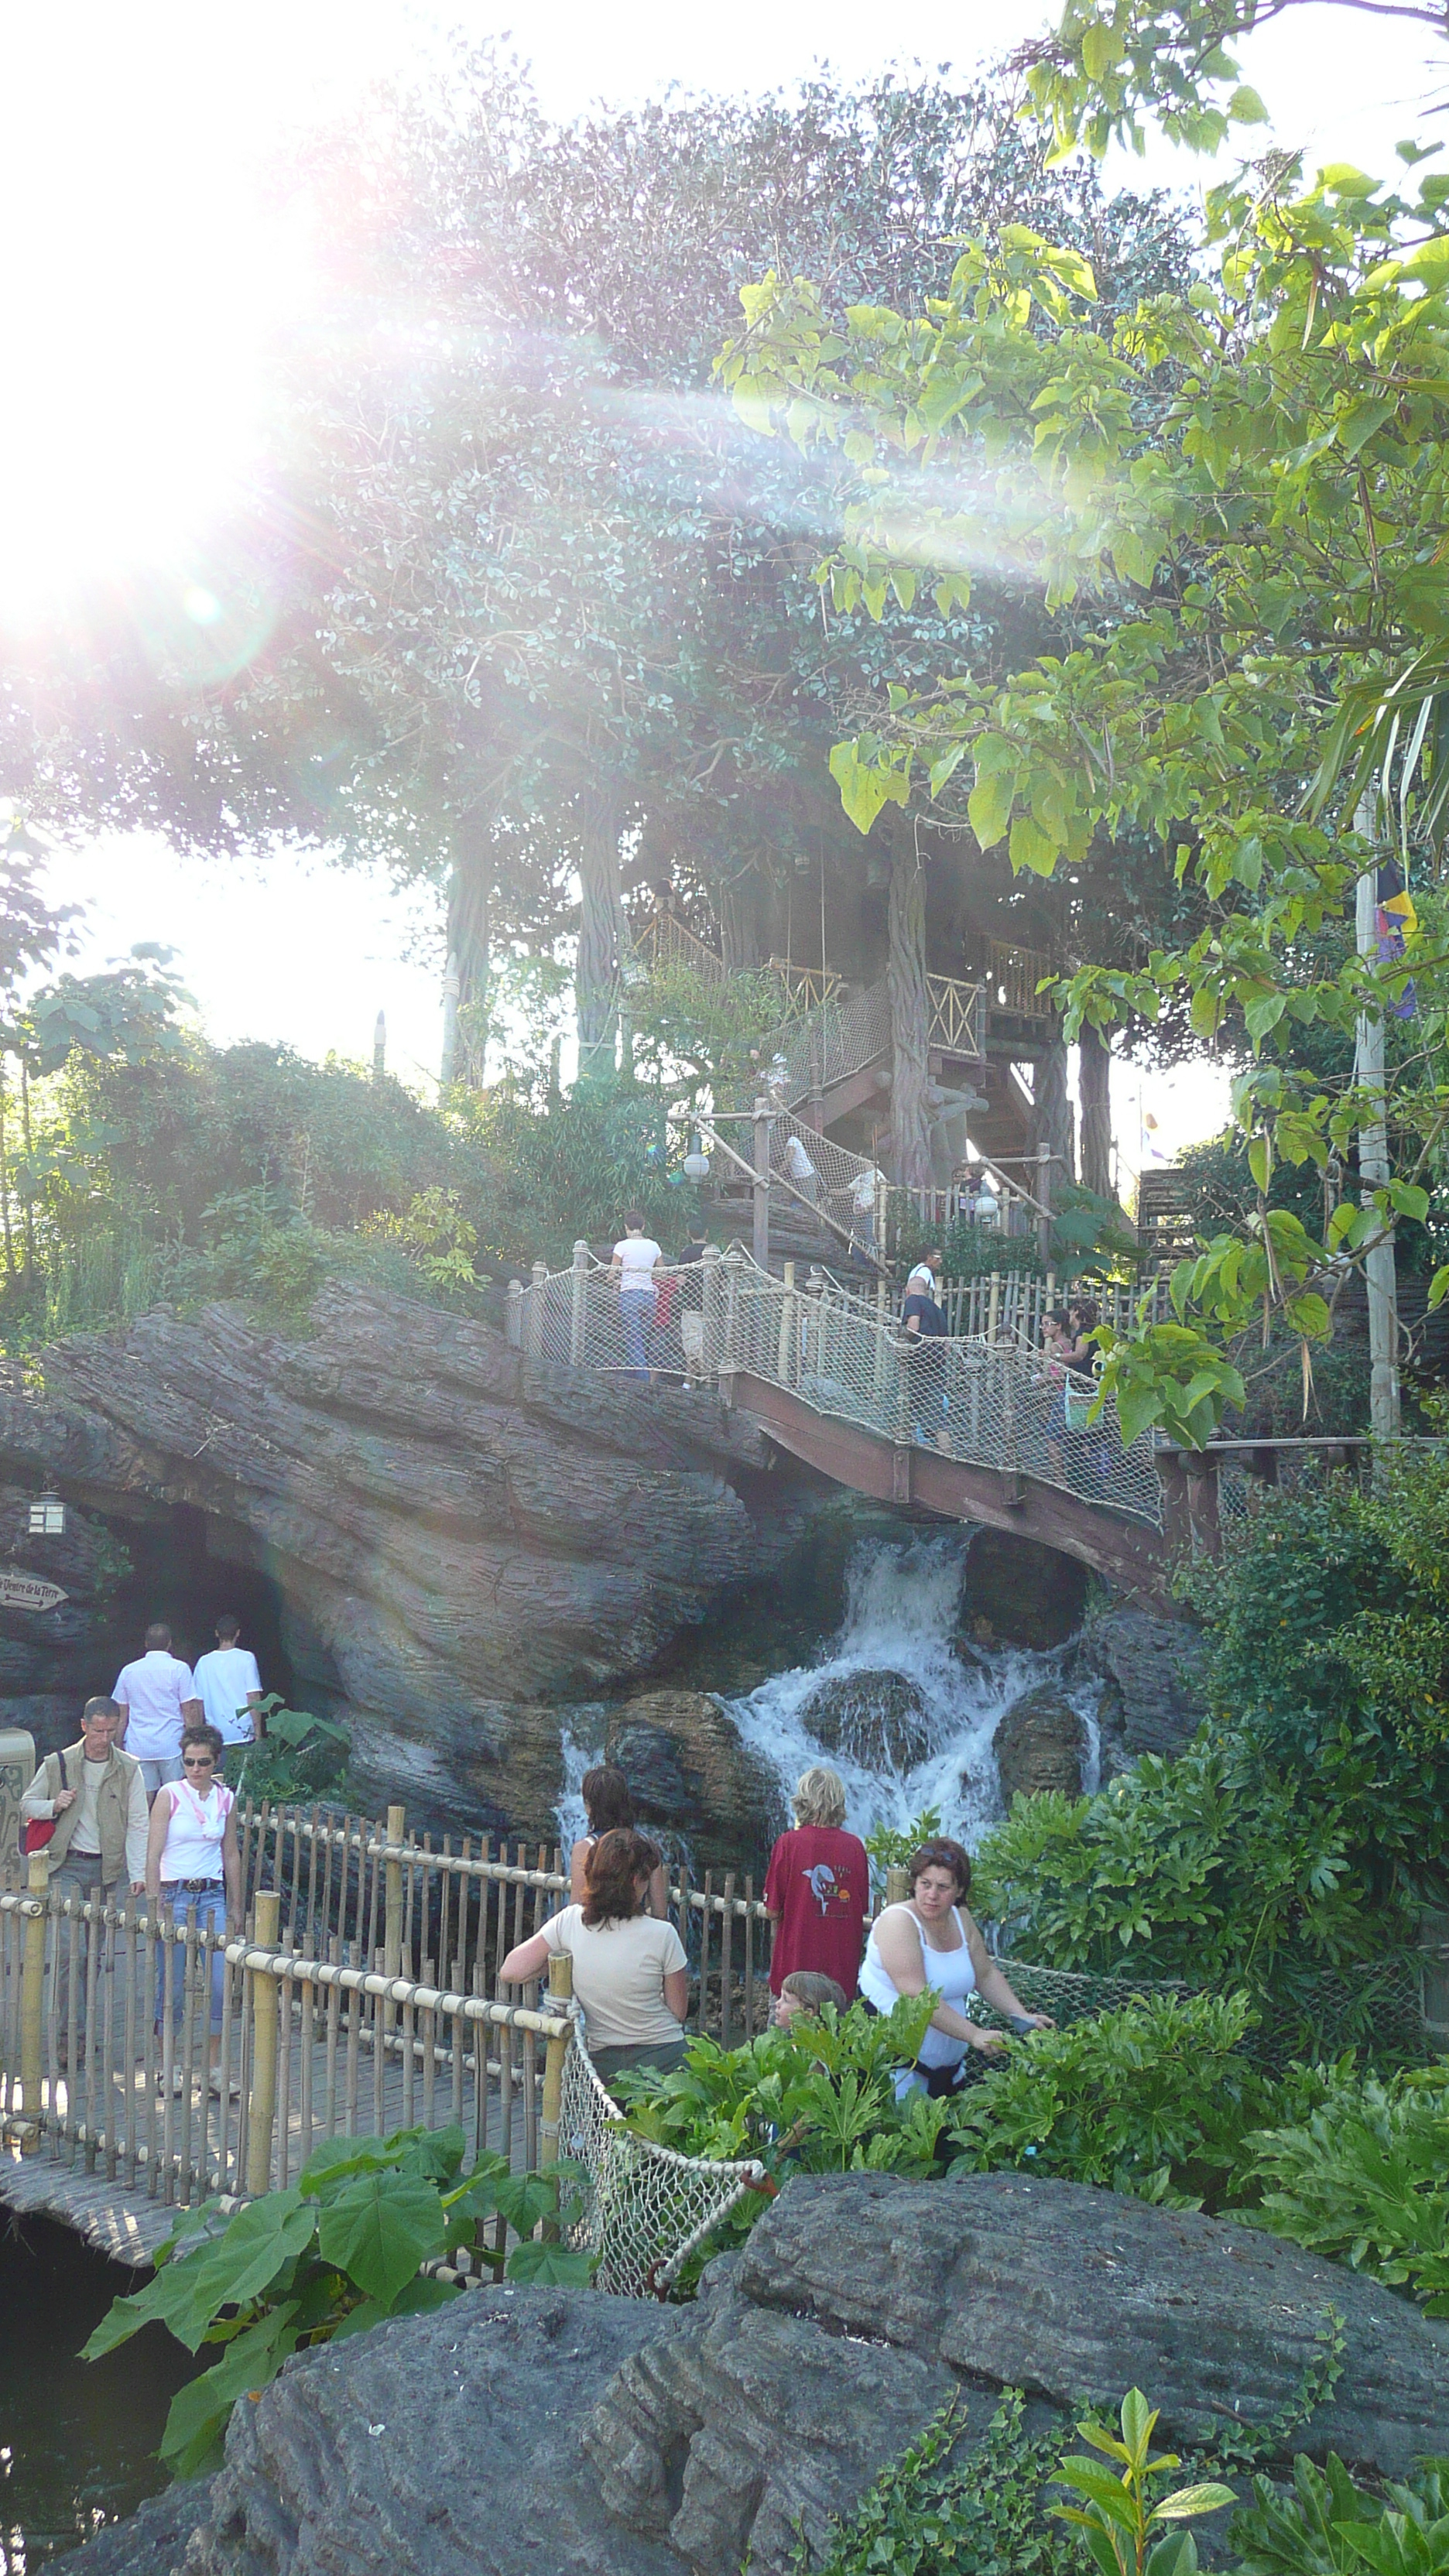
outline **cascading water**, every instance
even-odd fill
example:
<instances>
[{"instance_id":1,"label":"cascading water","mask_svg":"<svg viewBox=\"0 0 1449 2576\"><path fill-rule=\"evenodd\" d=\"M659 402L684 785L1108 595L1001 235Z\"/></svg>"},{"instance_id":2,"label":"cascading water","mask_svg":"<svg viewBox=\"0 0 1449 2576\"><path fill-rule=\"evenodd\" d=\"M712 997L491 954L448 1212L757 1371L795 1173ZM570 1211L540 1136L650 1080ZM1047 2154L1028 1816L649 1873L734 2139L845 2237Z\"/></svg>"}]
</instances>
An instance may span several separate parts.
<instances>
[{"instance_id":1,"label":"cascading water","mask_svg":"<svg viewBox=\"0 0 1449 2576\"><path fill-rule=\"evenodd\" d=\"M1096 1684L1062 1683L1060 1654L970 1645L959 1652L955 1641L970 1532L963 1530L913 1536L901 1544L869 1540L858 1547L848 1572L846 1616L840 1633L817 1663L783 1672L744 1697L725 1702L743 1740L775 1773L784 1803L800 1772L815 1763L828 1763L845 1781L849 1828L865 1835L877 1824L903 1828L927 1807L940 1812L943 1829L968 1842L1004 1812L992 1747L997 1725L1011 1703L1050 1679L1083 1718L1086 1736L1085 1786L1097 1786ZM826 1746L810 1731L810 1706L825 1684L863 1673L893 1673L913 1685L926 1749L908 1768L884 1759L861 1760L847 1745Z\"/></svg>"}]
</instances>

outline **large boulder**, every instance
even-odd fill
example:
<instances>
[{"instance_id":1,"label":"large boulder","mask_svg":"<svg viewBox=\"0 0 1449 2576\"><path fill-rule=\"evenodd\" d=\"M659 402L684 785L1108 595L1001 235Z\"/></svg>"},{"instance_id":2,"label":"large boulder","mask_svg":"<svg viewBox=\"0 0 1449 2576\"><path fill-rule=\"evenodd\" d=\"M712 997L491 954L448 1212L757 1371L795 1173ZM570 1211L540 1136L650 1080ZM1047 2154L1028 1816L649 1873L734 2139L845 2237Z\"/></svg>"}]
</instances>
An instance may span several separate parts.
<instances>
[{"instance_id":1,"label":"large boulder","mask_svg":"<svg viewBox=\"0 0 1449 2576\"><path fill-rule=\"evenodd\" d=\"M930 1748L929 1711L920 1688L906 1676L889 1669L864 1669L824 1679L800 1709L801 1722L827 1751L841 1752L871 1770L910 1771L925 1758Z\"/></svg>"},{"instance_id":2,"label":"large boulder","mask_svg":"<svg viewBox=\"0 0 1449 2576\"><path fill-rule=\"evenodd\" d=\"M275 1584L303 1700L351 1724L356 1791L374 1810L401 1796L416 1830L509 1830L552 1838L561 1778L559 1703L604 1697L655 1665L741 1588L794 1563L809 1505L751 1424L704 1393L618 1385L529 1359L491 1326L338 1280L320 1291L305 1336L268 1331L238 1306L216 1305L191 1318L160 1307L112 1334L75 1336L42 1354L43 1393L29 1373L1 1372L0 1493L0 1553L36 1572L54 1570L73 1596L57 1613L3 1619L11 1711L47 1741L73 1733L54 1657L94 1653L88 1687L109 1687L122 1656L98 1603L117 1565L113 1524L203 1514L210 1553ZM72 1505L65 1539L27 1541L28 1491L53 1482Z\"/></svg>"},{"instance_id":3,"label":"large boulder","mask_svg":"<svg viewBox=\"0 0 1449 2576\"><path fill-rule=\"evenodd\" d=\"M1076 1560L1043 1543L991 1528L973 1530L968 1550L961 1599L960 1626L963 1639L985 1645L1012 1644L1039 1650L1053 1649L1074 1635L1081 1625L1086 1605L1087 1569Z\"/></svg>"},{"instance_id":4,"label":"large boulder","mask_svg":"<svg viewBox=\"0 0 1449 2576\"><path fill-rule=\"evenodd\" d=\"M1002 1797L1008 1806L1018 1792L1030 1795L1045 1791L1059 1791L1074 1797L1082 1793L1085 1731L1082 1719L1055 1684L1045 1684L1013 1701L999 1720L993 1742Z\"/></svg>"},{"instance_id":5,"label":"large boulder","mask_svg":"<svg viewBox=\"0 0 1449 2576\"><path fill-rule=\"evenodd\" d=\"M1443 2344L1405 2300L1249 2228L1054 2181L998 2173L917 2185L866 2174L798 2179L770 2206L743 2250L714 2264L692 2308L519 2287L473 2291L447 2308L302 2357L231 2420L225 2467L198 2506L185 2576L473 2576L738 2576L786 2576L802 2533L811 2548L952 2397L963 2447L979 2440L1005 2387L1027 2392L1029 2430L1070 2433L1082 2401L1111 2406L1135 2383L1162 2409L1162 2435L1172 2442L1284 2420L1340 2318L1343 2372L1330 2399L1279 2441L1380 2477L1401 2474L1415 2455L1449 2450L1449 2382Z\"/></svg>"},{"instance_id":6,"label":"large boulder","mask_svg":"<svg viewBox=\"0 0 1449 2576\"><path fill-rule=\"evenodd\" d=\"M1077 1669L1102 1681L1099 1721L1107 1750L1128 1762L1143 1753L1174 1755L1183 1749L1207 1714L1202 1671L1205 1651L1201 1635L1186 1622L1155 1617L1138 1610L1120 1609L1093 1620L1082 1632L1077 1652Z\"/></svg>"},{"instance_id":7,"label":"large boulder","mask_svg":"<svg viewBox=\"0 0 1449 2576\"><path fill-rule=\"evenodd\" d=\"M640 1694L612 1711L607 1729L606 1755L626 1776L640 1821L683 1841L696 1874L709 1869L763 1874L772 1840L785 1822L773 1773L743 1743L736 1725L717 1699L707 1692L665 1688Z\"/></svg>"}]
</instances>

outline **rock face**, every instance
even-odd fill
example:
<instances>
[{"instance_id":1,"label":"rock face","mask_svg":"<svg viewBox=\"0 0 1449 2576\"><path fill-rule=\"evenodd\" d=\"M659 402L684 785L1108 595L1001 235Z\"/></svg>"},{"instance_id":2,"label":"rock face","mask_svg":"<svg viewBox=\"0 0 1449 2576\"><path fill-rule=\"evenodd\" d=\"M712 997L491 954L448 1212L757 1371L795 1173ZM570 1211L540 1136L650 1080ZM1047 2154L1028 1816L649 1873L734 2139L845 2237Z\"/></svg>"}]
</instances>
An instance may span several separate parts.
<instances>
[{"instance_id":1,"label":"rock face","mask_svg":"<svg viewBox=\"0 0 1449 2576\"><path fill-rule=\"evenodd\" d=\"M0 1467L57 1483L68 1499L108 1516L191 1505L205 1514L210 1552L267 1574L281 1590L284 1632L311 1705L351 1720L355 1771L369 1797L402 1796L415 1825L549 1831L561 1776L555 1703L599 1694L649 1664L726 1591L787 1560L806 1507L770 1464L758 1435L706 1396L612 1386L530 1362L496 1331L415 1303L336 1282L318 1296L309 1339L286 1340L222 1305L188 1321L159 1309L114 1335L77 1337L46 1352L43 1397L15 1371L0 1389ZM19 1697L35 1679L16 1653L7 1681Z\"/></svg>"},{"instance_id":2,"label":"rock face","mask_svg":"<svg viewBox=\"0 0 1449 2576\"><path fill-rule=\"evenodd\" d=\"M967 1556L960 1619L963 1639L983 1644L1006 1643L1044 1651L1063 1644L1081 1625L1086 1602L1087 1570L1082 1564L1039 1542L984 1527L973 1532Z\"/></svg>"},{"instance_id":3,"label":"rock face","mask_svg":"<svg viewBox=\"0 0 1449 2576\"><path fill-rule=\"evenodd\" d=\"M714 2265L695 2306L673 2310L586 2293L493 2289L294 2362L257 2403L236 2410L224 2469L198 2505L185 2576L476 2576L733 2576L747 2559L756 2576L785 2576L802 2528L811 2546L954 2394L967 2446L984 2432L1004 2386L1028 2393L1028 2430L1071 2429L1082 2399L1112 2405L1135 2383L1163 2410L1162 2436L1186 2441L1225 2421L1261 2426L1291 2406L1335 2309L1344 2321L1343 2373L1333 2396L1286 2444L1387 2476L1449 2446L1449 2378L1433 2331L1393 2294L1253 2231L1062 2183L998 2174L915 2186L875 2175L797 2179L772 2205L743 2250Z\"/></svg>"},{"instance_id":4,"label":"rock face","mask_svg":"<svg viewBox=\"0 0 1449 2576\"><path fill-rule=\"evenodd\" d=\"M1161 1619L1136 1610L1117 1610L1089 1623L1078 1646L1078 1669L1104 1681L1098 1716L1106 1746L1127 1761L1143 1753L1177 1754L1191 1738L1207 1713L1202 1681L1203 1642L1187 1623Z\"/></svg>"},{"instance_id":5,"label":"rock face","mask_svg":"<svg viewBox=\"0 0 1449 2576\"><path fill-rule=\"evenodd\" d=\"M786 1822L772 1774L746 1749L732 1720L711 1694L679 1689L648 1692L630 1700L612 1713L607 1734L607 1756L626 1776L640 1821L684 1839L696 1874L709 1869L745 1869L762 1877L773 1839Z\"/></svg>"},{"instance_id":6,"label":"rock face","mask_svg":"<svg viewBox=\"0 0 1449 2576\"><path fill-rule=\"evenodd\" d=\"M888 1669L865 1669L827 1679L813 1692L801 1711L802 1722L826 1750L841 1752L871 1769L910 1770L926 1757L930 1744L929 1715L922 1692L908 1677Z\"/></svg>"},{"instance_id":7,"label":"rock face","mask_svg":"<svg viewBox=\"0 0 1449 2576\"><path fill-rule=\"evenodd\" d=\"M1085 1732L1081 1719L1057 1687L1048 1683L1014 1701L1000 1719L993 1742L1002 1796L1008 1806L1013 1796L1051 1790L1078 1797L1082 1791Z\"/></svg>"}]
</instances>

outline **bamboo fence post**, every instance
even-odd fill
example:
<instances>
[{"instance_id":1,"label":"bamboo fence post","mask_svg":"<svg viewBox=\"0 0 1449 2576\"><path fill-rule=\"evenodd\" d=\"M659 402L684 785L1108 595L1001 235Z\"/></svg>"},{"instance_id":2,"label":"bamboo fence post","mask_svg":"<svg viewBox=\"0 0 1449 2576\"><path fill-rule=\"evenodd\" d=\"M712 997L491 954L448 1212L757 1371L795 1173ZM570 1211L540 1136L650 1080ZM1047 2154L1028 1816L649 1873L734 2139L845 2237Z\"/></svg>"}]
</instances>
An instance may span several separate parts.
<instances>
[{"instance_id":1,"label":"bamboo fence post","mask_svg":"<svg viewBox=\"0 0 1449 2576\"><path fill-rule=\"evenodd\" d=\"M404 1901L404 1874L401 1859L389 1858L385 1865L383 1970L388 1979L398 1980L401 1972ZM389 1846L401 1846L405 1833L405 1809L399 1804L387 1809L385 1840ZM396 2023L396 2006L390 1999L384 2004L381 2020L383 2033L391 2033Z\"/></svg>"},{"instance_id":2,"label":"bamboo fence post","mask_svg":"<svg viewBox=\"0 0 1449 2576\"><path fill-rule=\"evenodd\" d=\"M908 1903L911 1892L908 1872L904 1865L891 1865L886 1871L886 1905Z\"/></svg>"},{"instance_id":3,"label":"bamboo fence post","mask_svg":"<svg viewBox=\"0 0 1449 2576\"><path fill-rule=\"evenodd\" d=\"M246 2190L252 2195L262 2194L269 2188L277 2077L278 2003L276 1982L269 1973L248 1968L245 1976L250 1989L253 2041L246 2163ZM258 1947L277 1948L281 1899L274 1891L259 1891L254 1904Z\"/></svg>"},{"instance_id":4,"label":"bamboo fence post","mask_svg":"<svg viewBox=\"0 0 1449 2576\"><path fill-rule=\"evenodd\" d=\"M541 2161L544 2167L557 2164L564 2066L572 2035L548 2038L546 2045L540 2144ZM572 1960L566 1953L550 1956L548 1978L548 2001L553 2007L562 2009L572 1998ZM556 2241L560 2230L557 2217L544 2221L543 2236Z\"/></svg>"},{"instance_id":5,"label":"bamboo fence post","mask_svg":"<svg viewBox=\"0 0 1449 2576\"><path fill-rule=\"evenodd\" d=\"M39 2145L42 2072L42 2051L46 1913L26 1917L22 1963L21 2006L21 2071L26 2133L23 2143L27 2150ZM29 1855L26 1892L33 1899L47 1900L49 1867L43 1852ZM58 1956L59 1932L57 1927L56 1944Z\"/></svg>"}]
</instances>

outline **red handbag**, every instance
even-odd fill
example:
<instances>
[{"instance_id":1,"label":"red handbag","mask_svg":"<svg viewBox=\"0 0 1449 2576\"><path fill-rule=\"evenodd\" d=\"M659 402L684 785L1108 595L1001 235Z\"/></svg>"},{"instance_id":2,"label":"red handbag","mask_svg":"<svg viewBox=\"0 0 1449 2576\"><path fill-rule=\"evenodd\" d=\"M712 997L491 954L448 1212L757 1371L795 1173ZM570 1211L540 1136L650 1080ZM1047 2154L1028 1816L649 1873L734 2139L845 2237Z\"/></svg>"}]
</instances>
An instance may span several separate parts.
<instances>
[{"instance_id":1,"label":"red handbag","mask_svg":"<svg viewBox=\"0 0 1449 2576\"><path fill-rule=\"evenodd\" d=\"M29 1819L24 1822L22 1850L28 1855L44 1850L52 1839L56 1829L56 1819Z\"/></svg>"}]
</instances>

